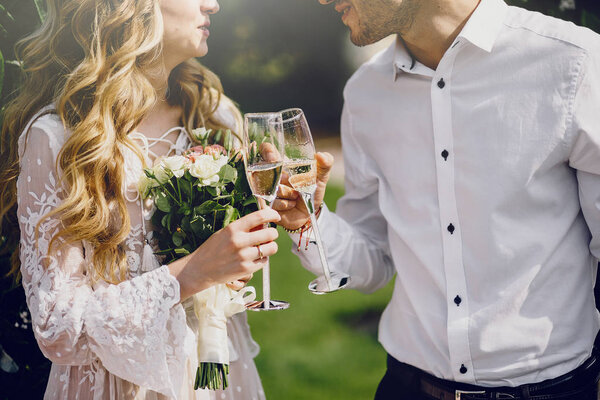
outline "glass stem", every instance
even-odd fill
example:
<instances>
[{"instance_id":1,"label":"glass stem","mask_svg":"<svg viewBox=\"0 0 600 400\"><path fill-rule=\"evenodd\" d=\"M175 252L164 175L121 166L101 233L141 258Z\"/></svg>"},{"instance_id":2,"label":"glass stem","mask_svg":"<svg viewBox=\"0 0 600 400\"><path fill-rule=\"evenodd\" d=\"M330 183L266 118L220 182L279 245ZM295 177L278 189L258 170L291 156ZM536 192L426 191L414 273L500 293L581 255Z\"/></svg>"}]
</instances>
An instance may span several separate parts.
<instances>
[{"instance_id":1,"label":"glass stem","mask_svg":"<svg viewBox=\"0 0 600 400\"><path fill-rule=\"evenodd\" d=\"M267 257L266 263L262 270L262 275L263 283L262 281L263 289L263 295L264 309L269 309L271 301L270 292L270 261Z\"/></svg>"},{"instance_id":2,"label":"glass stem","mask_svg":"<svg viewBox=\"0 0 600 400\"><path fill-rule=\"evenodd\" d=\"M268 310L271 304L270 281L270 259L267 257L265 265L262 270L262 276L263 298L263 309ZM257 199L260 209L270 208L270 203L263 199ZM265 229L269 227L269 224L264 224L263 227Z\"/></svg>"},{"instance_id":3,"label":"glass stem","mask_svg":"<svg viewBox=\"0 0 600 400\"><path fill-rule=\"evenodd\" d=\"M301 193L301 195L307 208L309 212L311 222L312 230L313 230L317 246L324 275L327 282L328 287L329 291L333 291L334 289L331 279L331 275L323 244L322 243L315 213L314 206L314 195L307 193Z\"/></svg>"}]
</instances>

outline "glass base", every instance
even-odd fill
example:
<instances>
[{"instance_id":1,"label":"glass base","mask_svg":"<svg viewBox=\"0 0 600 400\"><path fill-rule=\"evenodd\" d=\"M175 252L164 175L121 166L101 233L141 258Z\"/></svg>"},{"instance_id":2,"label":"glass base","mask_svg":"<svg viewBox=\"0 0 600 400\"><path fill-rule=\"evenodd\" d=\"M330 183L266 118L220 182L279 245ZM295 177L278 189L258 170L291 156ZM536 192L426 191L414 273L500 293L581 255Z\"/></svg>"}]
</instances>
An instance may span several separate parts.
<instances>
[{"instance_id":1,"label":"glass base","mask_svg":"<svg viewBox=\"0 0 600 400\"><path fill-rule=\"evenodd\" d=\"M350 276L332 271L331 272L331 279L332 287L330 288L326 279L325 276L320 276L315 279L308 284L308 289L314 294L318 294L318 295L330 293L342 289L347 286L350 281Z\"/></svg>"},{"instance_id":2,"label":"glass base","mask_svg":"<svg viewBox=\"0 0 600 400\"><path fill-rule=\"evenodd\" d=\"M279 310L283 310L289 308L289 303L284 301L270 300L268 309L264 306L267 304L263 301L255 301L247 304L245 309L252 311L264 311Z\"/></svg>"}]
</instances>

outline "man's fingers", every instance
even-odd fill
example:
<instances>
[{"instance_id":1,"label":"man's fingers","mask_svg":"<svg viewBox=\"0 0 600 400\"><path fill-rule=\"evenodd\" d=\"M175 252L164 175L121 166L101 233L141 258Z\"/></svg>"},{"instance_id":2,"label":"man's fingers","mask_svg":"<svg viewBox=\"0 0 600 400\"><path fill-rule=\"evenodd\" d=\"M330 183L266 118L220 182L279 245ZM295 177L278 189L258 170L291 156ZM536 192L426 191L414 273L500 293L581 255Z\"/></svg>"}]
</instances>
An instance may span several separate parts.
<instances>
[{"instance_id":1,"label":"man's fingers","mask_svg":"<svg viewBox=\"0 0 600 400\"><path fill-rule=\"evenodd\" d=\"M281 199L295 200L298 199L299 195L296 191L289 186L280 184L278 191L277 197Z\"/></svg>"},{"instance_id":2,"label":"man's fingers","mask_svg":"<svg viewBox=\"0 0 600 400\"><path fill-rule=\"evenodd\" d=\"M317 180L325 183L328 181L330 172L334 162L334 157L330 153L326 152L320 152L315 154L315 158L317 162Z\"/></svg>"},{"instance_id":3,"label":"man's fingers","mask_svg":"<svg viewBox=\"0 0 600 400\"><path fill-rule=\"evenodd\" d=\"M289 175L285 170L283 171L282 172L280 184L280 188L281 186L282 185L287 185L288 187L292 187L291 186L289 182Z\"/></svg>"},{"instance_id":4,"label":"man's fingers","mask_svg":"<svg viewBox=\"0 0 600 400\"><path fill-rule=\"evenodd\" d=\"M273 209L280 212L281 211L287 211L292 209L296 207L296 201L292 200L276 199L271 205Z\"/></svg>"},{"instance_id":5,"label":"man's fingers","mask_svg":"<svg viewBox=\"0 0 600 400\"><path fill-rule=\"evenodd\" d=\"M272 144L268 142L263 142L259 147L259 151L261 155L263 160L269 162L275 162L281 160L281 156L278 151L276 147Z\"/></svg>"},{"instance_id":6,"label":"man's fingers","mask_svg":"<svg viewBox=\"0 0 600 400\"><path fill-rule=\"evenodd\" d=\"M238 228L247 232L253 228L264 224L270 222L277 222L281 219L278 213L270 208L266 208L247 215L232 223Z\"/></svg>"}]
</instances>

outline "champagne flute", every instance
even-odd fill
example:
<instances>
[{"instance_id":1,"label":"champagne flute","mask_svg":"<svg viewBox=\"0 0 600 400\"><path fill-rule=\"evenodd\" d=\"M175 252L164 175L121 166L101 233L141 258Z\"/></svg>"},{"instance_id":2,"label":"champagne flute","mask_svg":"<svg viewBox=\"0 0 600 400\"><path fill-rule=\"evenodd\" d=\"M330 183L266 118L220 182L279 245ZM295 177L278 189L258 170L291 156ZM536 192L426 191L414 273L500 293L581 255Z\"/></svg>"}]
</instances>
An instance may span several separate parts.
<instances>
[{"instance_id":1,"label":"champagne flute","mask_svg":"<svg viewBox=\"0 0 600 400\"><path fill-rule=\"evenodd\" d=\"M314 206L314 197L317 186L317 173L314 142L304 112L297 107L281 111L285 147L284 168L289 176L289 182L293 189L299 193L305 204L310 216L312 228L319 253L323 274L311 282L307 288L315 294L323 294L339 290L346 286L351 278L347 275L330 270L318 227Z\"/></svg>"},{"instance_id":2,"label":"champagne flute","mask_svg":"<svg viewBox=\"0 0 600 400\"><path fill-rule=\"evenodd\" d=\"M256 113L244 115L244 162L249 185L253 194L257 198L260 208L270 207L277 194L278 187L280 182L283 163L283 136L281 128L281 114L277 113ZM271 300L270 295L270 268L268 259L262 271L263 281L263 301L257 301L247 305L248 309L256 311L285 309L289 307L289 303L283 301Z\"/></svg>"}]
</instances>

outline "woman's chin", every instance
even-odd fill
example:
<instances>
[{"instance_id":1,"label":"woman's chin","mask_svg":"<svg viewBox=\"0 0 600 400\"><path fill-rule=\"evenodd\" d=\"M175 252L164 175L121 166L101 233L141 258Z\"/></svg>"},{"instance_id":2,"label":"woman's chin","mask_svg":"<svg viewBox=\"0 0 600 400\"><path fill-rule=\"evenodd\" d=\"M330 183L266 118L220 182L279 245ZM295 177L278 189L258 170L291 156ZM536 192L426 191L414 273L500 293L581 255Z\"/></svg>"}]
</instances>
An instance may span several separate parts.
<instances>
[{"instance_id":1,"label":"woman's chin","mask_svg":"<svg viewBox=\"0 0 600 400\"><path fill-rule=\"evenodd\" d=\"M195 53L193 57L197 58L206 56L208 53L208 47L206 44L202 44L204 45L199 46L194 53Z\"/></svg>"}]
</instances>

